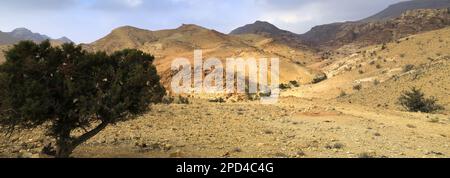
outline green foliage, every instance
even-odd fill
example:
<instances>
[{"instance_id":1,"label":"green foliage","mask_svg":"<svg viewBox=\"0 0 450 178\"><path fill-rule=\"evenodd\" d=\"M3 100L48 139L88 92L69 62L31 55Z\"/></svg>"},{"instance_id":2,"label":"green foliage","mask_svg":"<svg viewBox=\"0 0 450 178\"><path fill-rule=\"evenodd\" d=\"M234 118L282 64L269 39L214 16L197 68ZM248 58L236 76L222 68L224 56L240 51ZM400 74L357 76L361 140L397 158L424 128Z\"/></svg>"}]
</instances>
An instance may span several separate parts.
<instances>
[{"instance_id":1,"label":"green foliage","mask_svg":"<svg viewBox=\"0 0 450 178\"><path fill-rule=\"evenodd\" d=\"M383 43L381 49L382 50L388 49L387 48L387 44L385 43Z\"/></svg>"},{"instance_id":2,"label":"green foliage","mask_svg":"<svg viewBox=\"0 0 450 178\"><path fill-rule=\"evenodd\" d=\"M429 113L444 109L443 108L443 107L437 104L437 100L433 97L429 98L425 98L423 93L422 93L420 89L412 88L411 91L407 91L403 92L402 96L398 99L400 104L406 109L411 112L422 112Z\"/></svg>"},{"instance_id":3,"label":"green foliage","mask_svg":"<svg viewBox=\"0 0 450 178\"><path fill-rule=\"evenodd\" d=\"M33 128L50 122L47 134L57 139L56 156L67 157L80 144L98 133L109 124L119 122L145 112L149 109L150 104L160 102L165 93L164 89L160 84L156 69L152 64L154 57L137 50L128 49L109 55L103 52L90 53L73 44L65 44L60 47L52 47L48 41L38 44L28 41L24 41L16 45L6 53L7 62L0 66L0 81L1 113L0 124L9 128ZM100 123L98 126L79 137L72 136L71 131L78 129L89 130L92 123Z\"/></svg>"},{"instance_id":4,"label":"green foliage","mask_svg":"<svg viewBox=\"0 0 450 178\"><path fill-rule=\"evenodd\" d=\"M414 69L415 67L415 66L411 64L408 64L403 67L403 72L405 72L405 73L410 71Z\"/></svg>"},{"instance_id":5,"label":"green foliage","mask_svg":"<svg viewBox=\"0 0 450 178\"><path fill-rule=\"evenodd\" d=\"M291 85L290 84L286 84L282 83L279 85L279 88L282 90L291 89Z\"/></svg>"},{"instance_id":6,"label":"green foliage","mask_svg":"<svg viewBox=\"0 0 450 178\"><path fill-rule=\"evenodd\" d=\"M343 97L347 96L347 93L345 91L341 91L339 95L339 97Z\"/></svg>"},{"instance_id":7,"label":"green foliage","mask_svg":"<svg viewBox=\"0 0 450 178\"><path fill-rule=\"evenodd\" d=\"M360 83L353 85L353 90L355 90L360 91L362 88L362 84L358 84Z\"/></svg>"},{"instance_id":8,"label":"green foliage","mask_svg":"<svg viewBox=\"0 0 450 178\"><path fill-rule=\"evenodd\" d=\"M289 82L291 86L292 85L294 87L300 87L300 83L299 85L298 81L294 81L296 80L292 81Z\"/></svg>"}]
</instances>

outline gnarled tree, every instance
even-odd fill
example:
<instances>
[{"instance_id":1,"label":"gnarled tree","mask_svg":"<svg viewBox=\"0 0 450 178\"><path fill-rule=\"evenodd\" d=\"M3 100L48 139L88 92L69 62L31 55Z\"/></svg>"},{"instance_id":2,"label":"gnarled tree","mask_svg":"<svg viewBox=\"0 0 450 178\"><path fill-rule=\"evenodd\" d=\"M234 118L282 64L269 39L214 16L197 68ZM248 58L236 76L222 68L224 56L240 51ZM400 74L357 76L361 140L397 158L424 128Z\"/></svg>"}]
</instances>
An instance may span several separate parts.
<instances>
[{"instance_id":1,"label":"gnarled tree","mask_svg":"<svg viewBox=\"0 0 450 178\"><path fill-rule=\"evenodd\" d=\"M6 52L6 62L0 66L0 102L1 112L0 123L8 134L13 132L15 128L34 128L40 126L48 126L46 133L56 139L55 148L55 157L69 157L76 147L94 136L110 124L130 119L147 111L152 103L160 102L165 92L159 81L160 79L153 64L154 57L137 50L124 50L109 55L103 52L92 53L82 50L80 46L72 44L65 44L60 47L52 47L48 41L38 44L25 40ZM85 130L84 134L73 134L75 129Z\"/></svg>"}]
</instances>

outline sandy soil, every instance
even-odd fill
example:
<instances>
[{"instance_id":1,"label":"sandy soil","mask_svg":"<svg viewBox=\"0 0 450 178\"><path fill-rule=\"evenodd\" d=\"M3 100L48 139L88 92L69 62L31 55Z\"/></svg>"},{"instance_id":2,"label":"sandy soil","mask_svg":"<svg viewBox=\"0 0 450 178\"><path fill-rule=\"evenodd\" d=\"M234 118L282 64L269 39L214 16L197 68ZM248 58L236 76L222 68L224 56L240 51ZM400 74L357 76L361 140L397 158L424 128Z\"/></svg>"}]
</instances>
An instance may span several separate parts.
<instances>
[{"instance_id":1,"label":"sandy soil","mask_svg":"<svg viewBox=\"0 0 450 178\"><path fill-rule=\"evenodd\" d=\"M292 157L296 158L311 157L448 157L450 153L450 120L448 116L373 109L366 107L335 102L331 100L305 99L290 97L281 99L280 103L276 105L261 105L253 102L224 104L212 103L202 100L196 100L192 104L184 105L175 104L154 106L151 112L137 119L110 126L98 135L78 148L72 156L77 157L264 157ZM0 156L5 157L28 156L41 157L46 156L37 154L48 138L39 137L41 130L37 129L32 131L23 132L8 139L1 138Z\"/></svg>"}]
</instances>

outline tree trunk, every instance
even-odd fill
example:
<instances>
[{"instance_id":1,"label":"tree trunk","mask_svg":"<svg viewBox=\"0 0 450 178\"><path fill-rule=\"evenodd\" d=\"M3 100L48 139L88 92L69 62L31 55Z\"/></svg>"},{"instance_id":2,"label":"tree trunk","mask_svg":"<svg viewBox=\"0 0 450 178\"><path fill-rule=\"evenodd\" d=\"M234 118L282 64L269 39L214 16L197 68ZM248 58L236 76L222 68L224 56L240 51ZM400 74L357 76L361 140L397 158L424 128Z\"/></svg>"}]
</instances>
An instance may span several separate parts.
<instances>
[{"instance_id":1,"label":"tree trunk","mask_svg":"<svg viewBox=\"0 0 450 178\"><path fill-rule=\"evenodd\" d=\"M74 148L70 143L60 143L56 145L56 153L55 157L58 158L69 158L70 154L73 152Z\"/></svg>"},{"instance_id":2,"label":"tree trunk","mask_svg":"<svg viewBox=\"0 0 450 178\"><path fill-rule=\"evenodd\" d=\"M91 138L97 134L106 127L109 123L104 121L95 128L92 130L84 134L77 138L72 138L70 135L70 131L60 134L61 135L57 138L56 149L56 153L55 157L58 158L68 158L75 148L84 142Z\"/></svg>"},{"instance_id":3,"label":"tree trunk","mask_svg":"<svg viewBox=\"0 0 450 178\"><path fill-rule=\"evenodd\" d=\"M56 140L56 146L55 150L56 152L55 157L58 158L68 158L74 149L73 142L70 135L70 130L66 130L61 133L60 134Z\"/></svg>"}]
</instances>

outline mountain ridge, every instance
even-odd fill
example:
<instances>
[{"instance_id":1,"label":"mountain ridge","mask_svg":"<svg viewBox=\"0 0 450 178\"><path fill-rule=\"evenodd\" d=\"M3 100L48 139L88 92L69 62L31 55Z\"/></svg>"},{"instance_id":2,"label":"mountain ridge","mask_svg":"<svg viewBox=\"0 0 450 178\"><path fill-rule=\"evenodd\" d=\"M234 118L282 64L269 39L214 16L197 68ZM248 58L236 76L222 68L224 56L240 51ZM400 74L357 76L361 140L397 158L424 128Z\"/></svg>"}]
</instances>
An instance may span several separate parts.
<instances>
[{"instance_id":1,"label":"mountain ridge","mask_svg":"<svg viewBox=\"0 0 450 178\"><path fill-rule=\"evenodd\" d=\"M223 63L228 58L235 58L276 57L280 59L280 67L285 70L280 75L281 82L287 82L295 80L301 83L310 83L313 78L320 72L311 70L305 67L303 63L307 63L317 58L309 51L305 51L293 48L265 37L259 36L248 36L244 37L224 34L217 31L196 25L190 24L183 24L179 28L153 31L127 26L114 29L111 33L93 43L84 45L84 48L91 51L104 51L111 53L118 50L130 48L135 48L151 54L155 56L155 64L162 79L162 83L167 87L170 86L170 80L173 75L171 68L171 63L173 59L183 57L192 60L194 50L202 50L204 59L211 57L219 58Z\"/></svg>"},{"instance_id":2,"label":"mountain ridge","mask_svg":"<svg viewBox=\"0 0 450 178\"><path fill-rule=\"evenodd\" d=\"M415 0L411 1L406 1L398 3L391 5L382 11L374 15L361 20L359 21L364 22L386 20L396 18L401 16L401 14L405 12L410 10L423 9L436 9L449 8L450 6L450 0Z\"/></svg>"},{"instance_id":3,"label":"mountain ridge","mask_svg":"<svg viewBox=\"0 0 450 178\"><path fill-rule=\"evenodd\" d=\"M49 36L38 33L35 33L28 29L23 27L22 27L14 29L10 32L1 32L0 30L0 45L9 45L14 44L20 41L31 40L29 41L40 42L47 40L51 40L57 43L72 43L73 41L66 37L65 36L57 39L53 39Z\"/></svg>"}]
</instances>

